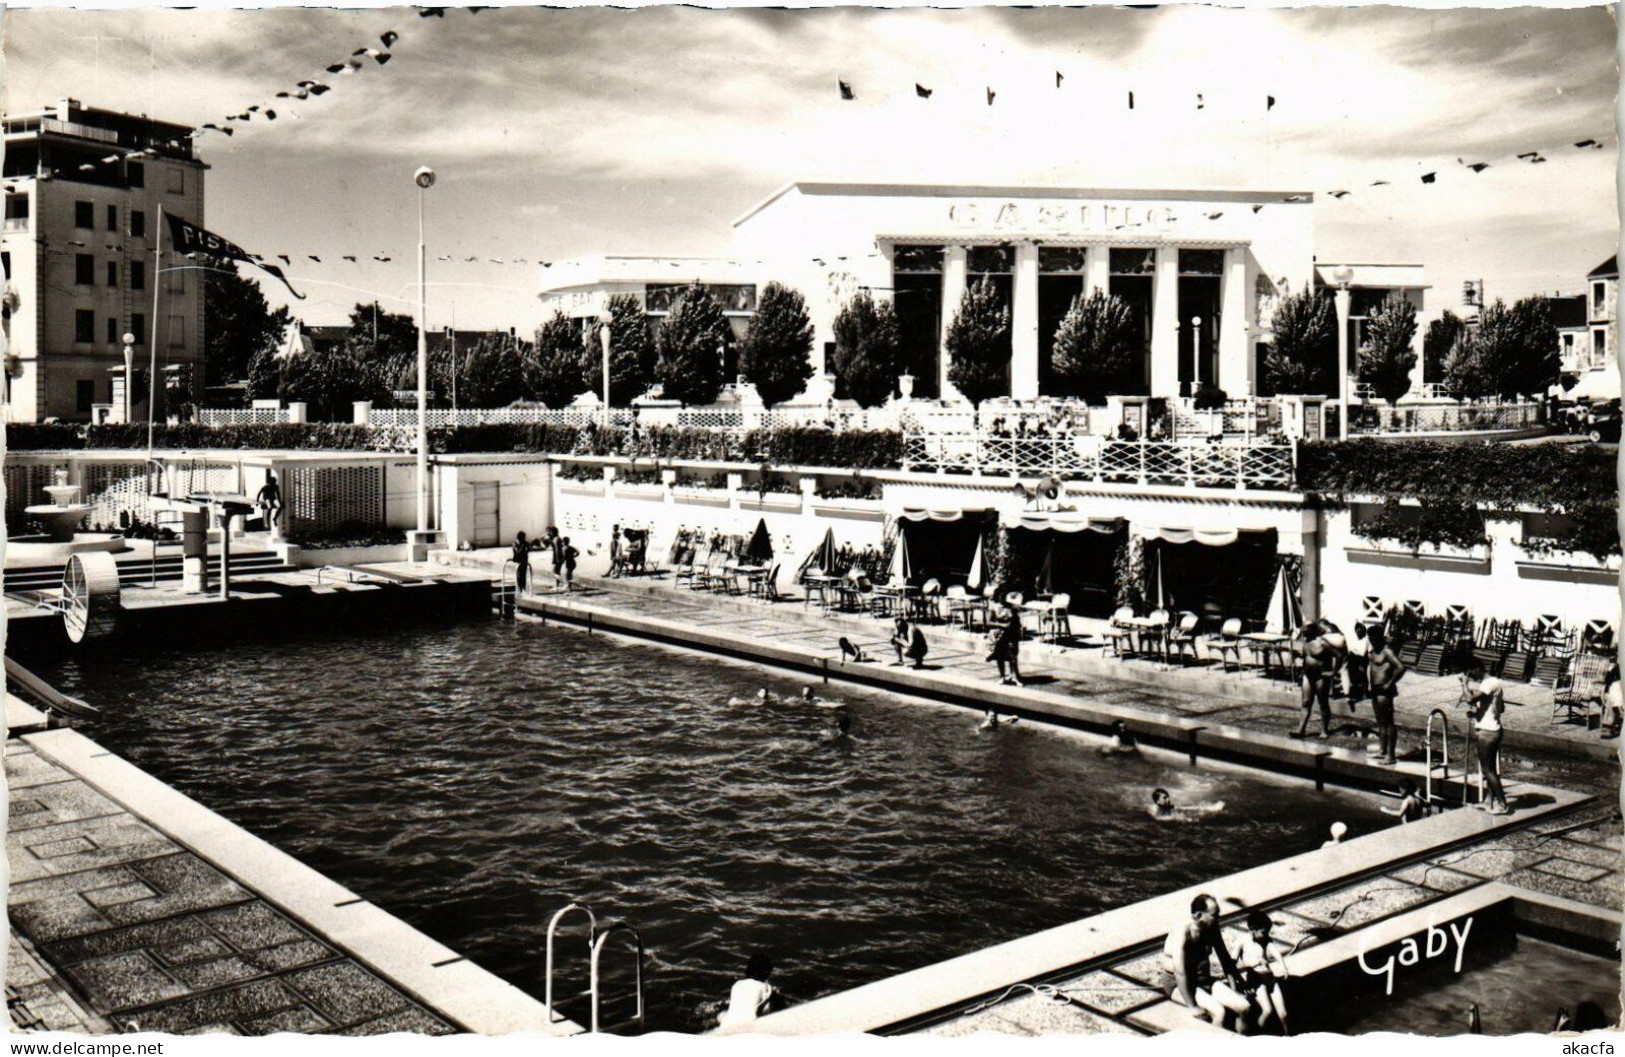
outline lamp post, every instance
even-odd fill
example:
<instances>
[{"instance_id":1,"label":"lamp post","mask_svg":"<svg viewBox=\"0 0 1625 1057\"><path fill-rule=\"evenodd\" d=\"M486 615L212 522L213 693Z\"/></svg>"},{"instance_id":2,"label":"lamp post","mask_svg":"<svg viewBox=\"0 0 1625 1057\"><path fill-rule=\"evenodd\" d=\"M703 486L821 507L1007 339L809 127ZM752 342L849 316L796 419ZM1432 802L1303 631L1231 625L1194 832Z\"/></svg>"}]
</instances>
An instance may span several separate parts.
<instances>
[{"instance_id":1,"label":"lamp post","mask_svg":"<svg viewBox=\"0 0 1625 1057\"><path fill-rule=\"evenodd\" d=\"M1348 326L1351 298L1349 286L1354 272L1346 266L1332 271L1332 277L1336 284L1335 303L1338 325L1337 347L1338 355L1337 397L1339 410L1338 440L1346 439L1348 434L1350 353L1348 337Z\"/></svg>"},{"instance_id":2,"label":"lamp post","mask_svg":"<svg viewBox=\"0 0 1625 1057\"><path fill-rule=\"evenodd\" d=\"M126 332L122 335L124 364L124 402L123 417L126 424L132 422L133 416L133 363L135 335L131 332Z\"/></svg>"},{"instance_id":3,"label":"lamp post","mask_svg":"<svg viewBox=\"0 0 1625 1057\"><path fill-rule=\"evenodd\" d=\"M415 171L414 180L419 189L418 212L418 303L417 338L417 401L416 504L418 539L423 543L428 533L427 430L427 383L428 365L426 331L426 257L424 233L424 203L427 190L435 183L435 172L424 165Z\"/></svg>"},{"instance_id":4,"label":"lamp post","mask_svg":"<svg viewBox=\"0 0 1625 1057\"><path fill-rule=\"evenodd\" d=\"M603 428L607 431L611 424L610 383L610 357L612 340L611 331L612 314L606 303L599 313L600 330L599 334L602 353L603 388Z\"/></svg>"}]
</instances>

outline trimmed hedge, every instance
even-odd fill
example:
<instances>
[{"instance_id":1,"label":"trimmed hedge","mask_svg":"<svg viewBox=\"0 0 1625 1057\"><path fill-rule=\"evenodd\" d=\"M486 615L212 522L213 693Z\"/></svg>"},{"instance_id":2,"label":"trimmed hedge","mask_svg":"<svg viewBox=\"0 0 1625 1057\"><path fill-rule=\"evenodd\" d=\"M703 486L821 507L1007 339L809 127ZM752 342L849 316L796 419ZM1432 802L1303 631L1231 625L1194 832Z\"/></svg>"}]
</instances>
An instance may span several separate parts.
<instances>
[{"instance_id":1,"label":"trimmed hedge","mask_svg":"<svg viewBox=\"0 0 1625 1057\"><path fill-rule=\"evenodd\" d=\"M1571 523L1556 536L1525 540L1524 547L1537 553L1552 550L1580 551L1602 558L1622 552L1616 513L1619 495L1617 453L1591 445L1550 444L1516 445L1489 442L1387 441L1361 439L1339 442L1303 442L1298 447L1297 477L1300 490L1340 503L1354 496L1420 500L1428 512L1421 522L1389 526L1383 518L1366 532L1416 543L1467 545L1482 538L1478 507L1503 510L1534 507L1545 512L1568 515Z\"/></svg>"},{"instance_id":2,"label":"trimmed hedge","mask_svg":"<svg viewBox=\"0 0 1625 1057\"><path fill-rule=\"evenodd\" d=\"M1494 508L1511 509L1528 504L1549 511L1571 511L1591 503L1616 503L1619 495L1615 452L1588 445L1550 444L1517 445L1494 443L1416 441L1398 442L1358 439L1340 442L1302 442L1298 448L1297 476L1300 489L1336 499L1359 495L1484 503Z\"/></svg>"},{"instance_id":3,"label":"trimmed hedge","mask_svg":"<svg viewBox=\"0 0 1625 1057\"><path fill-rule=\"evenodd\" d=\"M903 440L897 431L832 431L814 428L759 430L742 434L695 428L658 427L638 430L581 428L542 424L493 424L429 430L430 449L437 454L519 452L627 457L665 461L684 460L888 470L901 466ZM285 424L206 426L190 424L156 427L153 444L160 449L413 451L416 431L408 427L315 423L300 425ZM6 428L8 450L22 451L108 449L145 449L147 441L146 425L15 424Z\"/></svg>"}]
</instances>

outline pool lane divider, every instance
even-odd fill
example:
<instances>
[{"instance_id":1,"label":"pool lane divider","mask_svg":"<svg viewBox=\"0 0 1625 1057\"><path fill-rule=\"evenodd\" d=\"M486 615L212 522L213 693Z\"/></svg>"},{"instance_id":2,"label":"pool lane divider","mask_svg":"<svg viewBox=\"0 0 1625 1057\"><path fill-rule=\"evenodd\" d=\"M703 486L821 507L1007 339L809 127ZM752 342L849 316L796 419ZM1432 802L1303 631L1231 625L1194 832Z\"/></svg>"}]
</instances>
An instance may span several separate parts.
<instances>
[{"instance_id":1,"label":"pool lane divider","mask_svg":"<svg viewBox=\"0 0 1625 1057\"><path fill-rule=\"evenodd\" d=\"M1200 758L1254 767L1303 779L1322 791L1329 783L1367 790L1395 788L1402 777L1411 777L1421 785L1427 769L1423 762L1402 761L1392 768L1371 763L1363 748L1320 745L1205 719L1175 717L1122 705L1101 703L1031 687L1015 687L956 679L957 670L923 671L871 663L845 663L807 646L799 648L734 632L722 632L659 617L595 606L585 599L545 595L520 598L518 610L547 622L570 624L598 633L609 632L771 665L819 677L882 688L943 703L1020 715L1095 733L1107 733L1114 721L1123 720L1141 743L1178 754L1194 763ZM1447 803L1459 803L1463 797L1459 774L1446 782L1434 781ZM1521 783L1507 782L1508 795L1543 795L1548 791Z\"/></svg>"},{"instance_id":2,"label":"pool lane divider","mask_svg":"<svg viewBox=\"0 0 1625 1057\"><path fill-rule=\"evenodd\" d=\"M583 1033L583 1028L567 1020L554 1023L544 1004L346 888L228 820L74 730L60 729L25 735L22 740L40 754L309 930L319 939L363 965L431 1011L465 1031L488 1036L532 1031L559 1037Z\"/></svg>"}]
</instances>

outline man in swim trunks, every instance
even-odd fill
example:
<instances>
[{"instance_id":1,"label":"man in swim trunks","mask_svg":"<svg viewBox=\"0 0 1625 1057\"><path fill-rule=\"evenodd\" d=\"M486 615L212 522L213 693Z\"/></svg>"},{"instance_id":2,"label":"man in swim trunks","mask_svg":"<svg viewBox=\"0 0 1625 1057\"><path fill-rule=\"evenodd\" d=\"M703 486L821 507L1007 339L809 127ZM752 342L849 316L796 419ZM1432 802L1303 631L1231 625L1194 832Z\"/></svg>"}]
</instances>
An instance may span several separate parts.
<instances>
[{"instance_id":1,"label":"man in swim trunks","mask_svg":"<svg viewBox=\"0 0 1625 1057\"><path fill-rule=\"evenodd\" d=\"M1219 904L1210 894L1200 894L1191 902L1189 918L1177 923L1167 936L1163 951L1167 964L1163 974L1163 988L1170 998L1189 1008L1196 1019L1212 1022L1222 1027L1245 1031L1251 1007L1243 992L1239 972L1218 928ZM1218 960L1223 979L1215 979L1212 969L1212 958Z\"/></svg>"},{"instance_id":2,"label":"man in swim trunks","mask_svg":"<svg viewBox=\"0 0 1625 1057\"><path fill-rule=\"evenodd\" d=\"M1321 738L1331 737L1330 695L1333 671L1337 659L1332 645L1325 640L1321 625L1317 622L1304 628L1299 634L1303 639L1302 703L1303 715L1296 737L1307 738L1310 720L1317 704L1321 722Z\"/></svg>"},{"instance_id":3,"label":"man in swim trunks","mask_svg":"<svg viewBox=\"0 0 1625 1057\"><path fill-rule=\"evenodd\" d=\"M1378 740L1378 764L1393 766L1397 759L1397 727L1395 723L1395 702L1397 695L1397 684L1407 670L1388 641L1381 626L1371 627L1368 636L1370 647L1368 662L1369 684Z\"/></svg>"}]
</instances>

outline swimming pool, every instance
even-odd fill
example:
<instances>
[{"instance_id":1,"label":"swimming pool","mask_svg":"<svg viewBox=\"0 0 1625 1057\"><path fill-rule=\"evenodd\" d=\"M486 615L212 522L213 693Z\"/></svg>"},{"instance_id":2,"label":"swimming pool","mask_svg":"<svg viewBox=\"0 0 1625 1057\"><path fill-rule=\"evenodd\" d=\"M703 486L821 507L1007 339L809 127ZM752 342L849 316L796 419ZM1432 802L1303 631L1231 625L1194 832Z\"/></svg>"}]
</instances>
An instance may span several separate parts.
<instances>
[{"instance_id":1,"label":"swimming pool","mask_svg":"<svg viewBox=\"0 0 1625 1057\"><path fill-rule=\"evenodd\" d=\"M1084 736L1030 722L979 734L974 713L873 691L819 686L820 694L849 703L855 730L845 745L825 740L831 713L792 702L755 704L764 683L788 699L804 682L781 673L555 627L494 622L413 628L327 641L314 635L231 649L155 648L97 659L72 655L39 666L39 674L105 710L85 731L98 741L534 995L542 994L543 939L549 914L574 898L638 926L649 946L649 1027L700 1030L699 1004L722 997L752 951L770 949L780 966L774 982L796 1000L815 997L1317 847L1334 819L1358 834L1389 824L1368 798L1250 772L1191 768L1151 759L1101 759ZM1161 785L1183 802L1225 800L1225 813L1190 826L1153 822L1144 810L1150 788ZM559 986L585 976L572 938Z\"/></svg>"}]
</instances>

